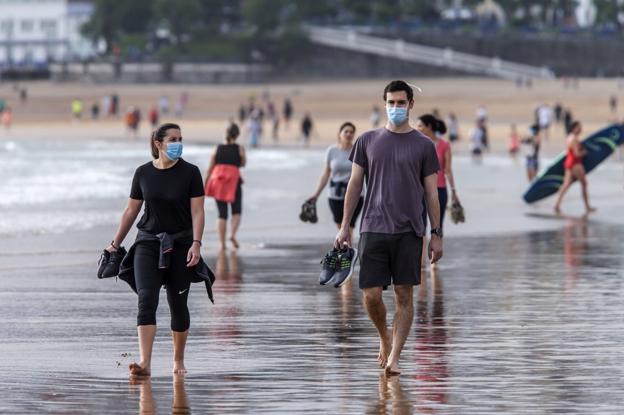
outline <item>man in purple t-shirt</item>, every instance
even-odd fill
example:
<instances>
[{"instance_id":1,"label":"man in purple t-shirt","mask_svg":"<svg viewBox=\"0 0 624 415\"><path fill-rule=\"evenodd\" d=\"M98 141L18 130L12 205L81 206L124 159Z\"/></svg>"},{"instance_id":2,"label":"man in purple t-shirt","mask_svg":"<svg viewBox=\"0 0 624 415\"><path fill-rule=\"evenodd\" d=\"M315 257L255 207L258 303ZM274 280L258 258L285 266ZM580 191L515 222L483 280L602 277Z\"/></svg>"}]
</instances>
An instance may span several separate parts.
<instances>
[{"instance_id":1,"label":"man in purple t-shirt","mask_svg":"<svg viewBox=\"0 0 624 415\"><path fill-rule=\"evenodd\" d=\"M442 257L442 232L439 226L440 213L437 185L437 174L439 167L435 147L431 140L411 127L409 123L409 112L414 105L412 88L403 81L393 81L385 87L383 98L385 102L388 121L385 127L370 131L359 137L351 153L352 171L345 198L343 221L335 242L337 249L351 245L349 223L360 196L364 180L368 181L360 229L360 287L363 291L364 304L367 312L378 331L380 339L379 365L390 375L398 375L400 371L398 364L401 352L410 330L413 318L413 285L420 285L421 261L425 225L422 218L423 196L426 201L431 227L431 238L428 249L428 255L433 264ZM396 310L392 330L387 327L385 306L382 297L382 288L394 284Z\"/></svg>"}]
</instances>

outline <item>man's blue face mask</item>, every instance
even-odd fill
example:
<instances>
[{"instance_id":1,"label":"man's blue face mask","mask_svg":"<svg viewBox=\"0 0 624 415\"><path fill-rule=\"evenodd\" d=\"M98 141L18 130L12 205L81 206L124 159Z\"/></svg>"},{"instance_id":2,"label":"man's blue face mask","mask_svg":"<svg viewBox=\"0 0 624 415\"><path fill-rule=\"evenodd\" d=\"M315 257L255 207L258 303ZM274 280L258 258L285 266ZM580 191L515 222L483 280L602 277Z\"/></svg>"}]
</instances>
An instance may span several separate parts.
<instances>
[{"instance_id":1,"label":"man's blue face mask","mask_svg":"<svg viewBox=\"0 0 624 415\"><path fill-rule=\"evenodd\" d=\"M407 107L386 107L387 117L390 122L395 125L399 125L403 123L407 118Z\"/></svg>"}]
</instances>

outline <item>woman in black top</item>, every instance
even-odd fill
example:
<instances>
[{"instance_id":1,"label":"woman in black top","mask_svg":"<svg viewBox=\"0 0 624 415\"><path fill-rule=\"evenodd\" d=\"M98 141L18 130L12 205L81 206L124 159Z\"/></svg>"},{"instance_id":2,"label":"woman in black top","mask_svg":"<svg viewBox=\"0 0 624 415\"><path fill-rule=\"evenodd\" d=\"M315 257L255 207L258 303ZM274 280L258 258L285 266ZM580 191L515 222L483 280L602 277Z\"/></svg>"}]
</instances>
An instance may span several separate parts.
<instances>
[{"instance_id":1,"label":"woman in black top","mask_svg":"<svg viewBox=\"0 0 624 415\"><path fill-rule=\"evenodd\" d=\"M221 144L216 147L211 157L206 177L206 184L210 179L210 177L215 167L219 164L233 165L239 168L246 166L246 156L244 147L236 143L241 129L233 122L226 131L225 144ZM242 209L242 177L238 182L234 203L230 203L232 214L230 240L235 249L239 247L236 237L237 231L240 225ZM228 214L228 203L223 201L216 200L219 215L217 221L217 228L219 236L221 250L226 249L226 243L225 239Z\"/></svg>"},{"instance_id":2,"label":"woman in black top","mask_svg":"<svg viewBox=\"0 0 624 415\"><path fill-rule=\"evenodd\" d=\"M156 332L156 312L161 286L166 285L168 302L170 307L173 344L173 373L185 373L184 352L190 321L187 301L193 268L200 260L201 241L204 228L204 191L200 172L197 167L180 158L182 151L182 139L180 127L175 124L163 124L153 133L150 141L153 160L138 167L135 171L129 200L114 238L107 250L112 253L117 250L132 226L145 202L144 214L137 225L139 232L134 247L133 267L138 301L138 315L137 320L140 354L140 361L129 366L131 376L150 376L152 348ZM162 247L158 240L138 240L154 235L173 240L172 250L167 250L169 262L166 266L158 263Z\"/></svg>"}]
</instances>

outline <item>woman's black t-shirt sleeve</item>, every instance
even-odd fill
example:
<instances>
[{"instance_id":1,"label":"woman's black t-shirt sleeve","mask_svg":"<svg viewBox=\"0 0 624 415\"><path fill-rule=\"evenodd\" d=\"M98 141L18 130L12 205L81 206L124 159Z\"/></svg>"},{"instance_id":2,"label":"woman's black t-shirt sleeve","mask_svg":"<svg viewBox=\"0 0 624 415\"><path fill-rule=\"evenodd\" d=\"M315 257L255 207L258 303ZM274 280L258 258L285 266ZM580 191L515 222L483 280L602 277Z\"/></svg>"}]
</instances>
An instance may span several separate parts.
<instances>
[{"instance_id":1,"label":"woman's black t-shirt sleeve","mask_svg":"<svg viewBox=\"0 0 624 415\"><path fill-rule=\"evenodd\" d=\"M140 184L140 176L139 169L137 168L134 174L134 176L132 182L130 194L130 198L137 200L143 200L143 196L142 191Z\"/></svg>"},{"instance_id":2,"label":"woman's black t-shirt sleeve","mask_svg":"<svg viewBox=\"0 0 624 415\"><path fill-rule=\"evenodd\" d=\"M190 189L189 193L191 198L197 197L204 196L205 192L202 177L199 169L195 165L194 172L191 179Z\"/></svg>"},{"instance_id":3,"label":"woman's black t-shirt sleeve","mask_svg":"<svg viewBox=\"0 0 624 415\"><path fill-rule=\"evenodd\" d=\"M167 169L157 169L151 161L139 167L136 172L133 181L130 197L136 199L144 201L143 215L137 225L138 229L154 234L166 232L171 234L192 229L191 198L203 196L204 192L201 174L198 167L180 159L175 165Z\"/></svg>"}]
</instances>

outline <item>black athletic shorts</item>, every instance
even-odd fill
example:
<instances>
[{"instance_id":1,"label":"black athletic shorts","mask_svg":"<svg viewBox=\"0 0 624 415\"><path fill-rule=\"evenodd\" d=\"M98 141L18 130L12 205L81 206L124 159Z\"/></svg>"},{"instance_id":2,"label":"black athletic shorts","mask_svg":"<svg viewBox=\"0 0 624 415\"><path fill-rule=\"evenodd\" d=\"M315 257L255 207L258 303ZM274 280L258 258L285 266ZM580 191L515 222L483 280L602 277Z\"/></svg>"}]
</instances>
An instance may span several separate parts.
<instances>
[{"instance_id":1,"label":"black athletic shorts","mask_svg":"<svg viewBox=\"0 0 624 415\"><path fill-rule=\"evenodd\" d=\"M340 225L343 219L344 205L344 199L331 199L330 197L329 202L330 209L332 212L335 223ZM356 226L358 218L362 209L364 200L363 197L360 197L353 214L350 223L350 227L353 228Z\"/></svg>"},{"instance_id":2,"label":"black athletic shorts","mask_svg":"<svg viewBox=\"0 0 624 415\"><path fill-rule=\"evenodd\" d=\"M359 253L360 265L359 284L360 288L385 287L391 284L398 285L419 285L421 277L421 267L423 239L412 232L393 234L389 234L365 232L361 234L359 245Z\"/></svg>"}]
</instances>

